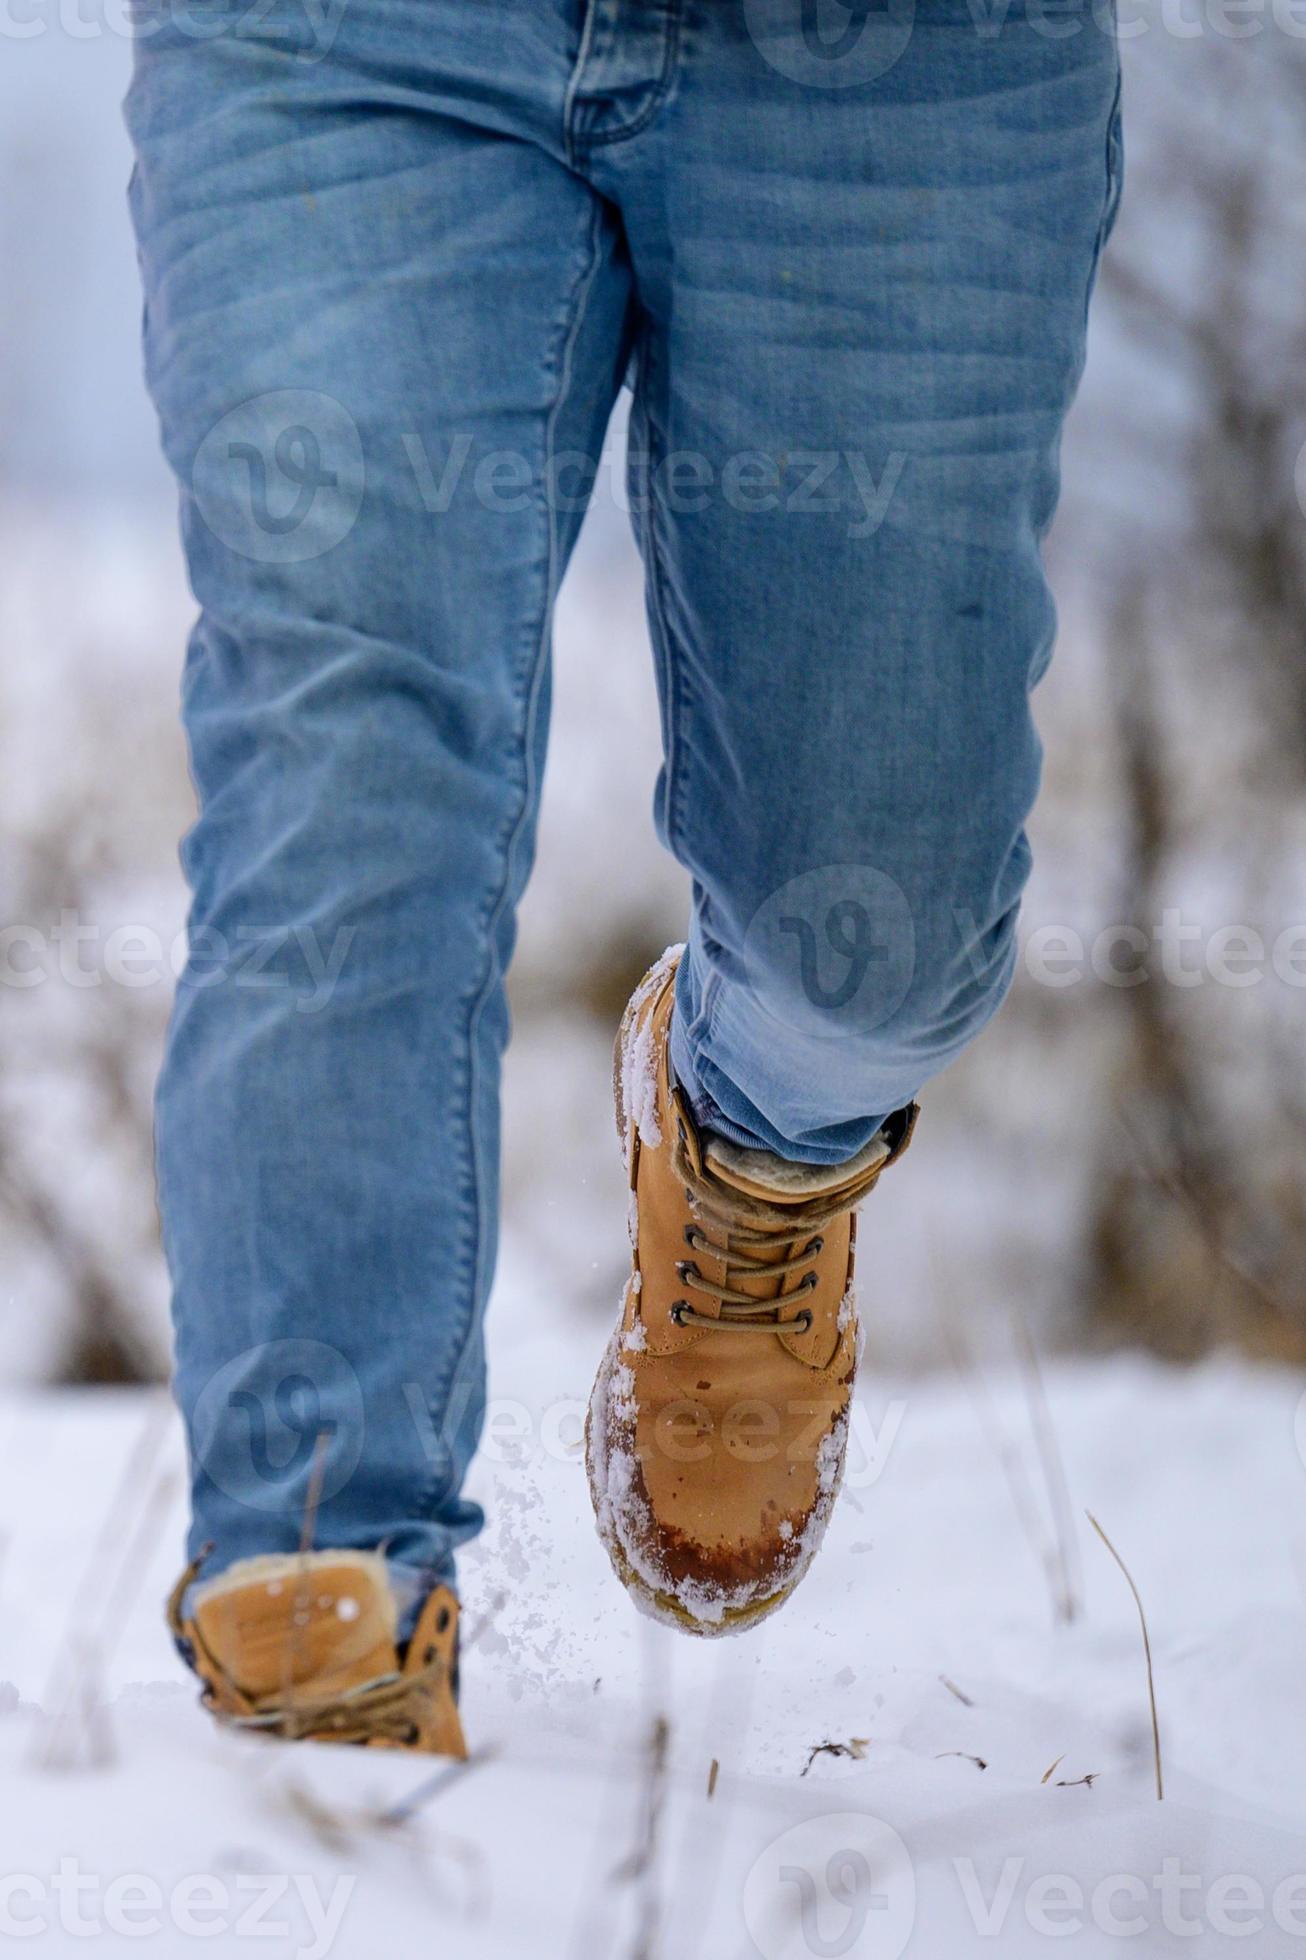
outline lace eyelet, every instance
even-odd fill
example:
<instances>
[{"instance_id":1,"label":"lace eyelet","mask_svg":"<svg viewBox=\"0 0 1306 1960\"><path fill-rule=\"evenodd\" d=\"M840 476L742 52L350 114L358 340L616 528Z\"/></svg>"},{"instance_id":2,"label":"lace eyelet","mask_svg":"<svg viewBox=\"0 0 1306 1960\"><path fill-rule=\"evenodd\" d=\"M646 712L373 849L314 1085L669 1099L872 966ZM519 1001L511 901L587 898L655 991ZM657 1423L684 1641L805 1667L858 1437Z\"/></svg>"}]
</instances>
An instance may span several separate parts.
<instances>
[{"instance_id":1,"label":"lace eyelet","mask_svg":"<svg viewBox=\"0 0 1306 1960\"><path fill-rule=\"evenodd\" d=\"M682 1260L677 1262L675 1270L683 1282L700 1279L701 1275L696 1263Z\"/></svg>"},{"instance_id":2,"label":"lace eyelet","mask_svg":"<svg viewBox=\"0 0 1306 1960\"><path fill-rule=\"evenodd\" d=\"M683 1240L694 1251L698 1250L696 1227L692 1223L686 1225L683 1230Z\"/></svg>"},{"instance_id":3,"label":"lace eyelet","mask_svg":"<svg viewBox=\"0 0 1306 1960\"><path fill-rule=\"evenodd\" d=\"M812 1328L814 1316L809 1312L804 1310L800 1317L802 1321L801 1333L806 1333Z\"/></svg>"},{"instance_id":4,"label":"lace eyelet","mask_svg":"<svg viewBox=\"0 0 1306 1960\"><path fill-rule=\"evenodd\" d=\"M809 1243L806 1249L806 1253L810 1255L815 1255L820 1253L824 1248L824 1238L820 1235L816 1235Z\"/></svg>"},{"instance_id":5,"label":"lace eyelet","mask_svg":"<svg viewBox=\"0 0 1306 1960\"><path fill-rule=\"evenodd\" d=\"M801 1283L804 1288L809 1291L813 1290L820 1284L818 1275L814 1273L809 1273L804 1275L803 1279Z\"/></svg>"},{"instance_id":6,"label":"lace eyelet","mask_svg":"<svg viewBox=\"0 0 1306 1960\"><path fill-rule=\"evenodd\" d=\"M689 1311L689 1303L684 1300L678 1300L671 1305L670 1312L670 1318L675 1326L680 1327L684 1325L684 1315Z\"/></svg>"}]
</instances>

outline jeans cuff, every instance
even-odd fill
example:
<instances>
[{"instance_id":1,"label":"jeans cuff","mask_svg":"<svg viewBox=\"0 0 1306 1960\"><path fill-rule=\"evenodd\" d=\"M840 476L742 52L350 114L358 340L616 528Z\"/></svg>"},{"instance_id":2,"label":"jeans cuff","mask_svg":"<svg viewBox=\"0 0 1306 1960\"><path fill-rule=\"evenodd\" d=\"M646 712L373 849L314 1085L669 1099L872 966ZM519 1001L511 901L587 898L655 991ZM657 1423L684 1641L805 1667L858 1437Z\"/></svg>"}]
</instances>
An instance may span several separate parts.
<instances>
[{"instance_id":1,"label":"jeans cuff","mask_svg":"<svg viewBox=\"0 0 1306 1960\"><path fill-rule=\"evenodd\" d=\"M865 1148L893 1111L885 1110L854 1122L843 1122L796 1140L785 1136L768 1121L740 1085L731 1082L692 1041L690 1030L702 1010L696 1011L692 940L683 955L676 982L676 1001L670 1024L669 1057L671 1073L687 1102L696 1127L747 1148L765 1150L788 1162L832 1167L851 1160Z\"/></svg>"}]
</instances>

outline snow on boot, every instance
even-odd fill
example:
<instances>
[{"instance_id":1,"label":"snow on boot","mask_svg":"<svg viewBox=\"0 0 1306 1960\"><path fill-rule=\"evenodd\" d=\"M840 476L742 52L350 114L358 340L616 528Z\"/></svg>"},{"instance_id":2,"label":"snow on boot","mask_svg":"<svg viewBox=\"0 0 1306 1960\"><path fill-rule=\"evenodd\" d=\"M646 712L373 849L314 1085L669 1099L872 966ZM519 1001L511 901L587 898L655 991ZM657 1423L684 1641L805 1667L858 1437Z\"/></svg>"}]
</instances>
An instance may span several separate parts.
<instances>
[{"instance_id":1,"label":"snow on boot","mask_svg":"<svg viewBox=\"0 0 1306 1960\"><path fill-rule=\"evenodd\" d=\"M346 1742L463 1758L466 1752L456 1700L458 1602L449 1588L437 1587L424 1601L411 1637L401 1648L396 1637L398 1610L383 1557L370 1551L326 1551L246 1558L196 1588L188 1615L182 1619L183 1600L202 1566L202 1558L184 1572L169 1601L168 1621L186 1659L204 1683L201 1701L222 1724L286 1738Z\"/></svg>"},{"instance_id":2,"label":"snow on boot","mask_svg":"<svg viewBox=\"0 0 1306 1960\"><path fill-rule=\"evenodd\" d=\"M821 1542L842 1475L859 1335L852 1288L856 1204L909 1145L916 1105L891 1118L853 1162L834 1167L808 1167L698 1133L670 1069L667 1044L680 948L671 948L644 978L627 1007L615 1048L614 1089L631 1194L632 1265L619 1322L593 1388L586 1428L587 1465L599 1531L616 1571L641 1610L699 1635L741 1631L780 1606L805 1574Z\"/></svg>"}]
</instances>

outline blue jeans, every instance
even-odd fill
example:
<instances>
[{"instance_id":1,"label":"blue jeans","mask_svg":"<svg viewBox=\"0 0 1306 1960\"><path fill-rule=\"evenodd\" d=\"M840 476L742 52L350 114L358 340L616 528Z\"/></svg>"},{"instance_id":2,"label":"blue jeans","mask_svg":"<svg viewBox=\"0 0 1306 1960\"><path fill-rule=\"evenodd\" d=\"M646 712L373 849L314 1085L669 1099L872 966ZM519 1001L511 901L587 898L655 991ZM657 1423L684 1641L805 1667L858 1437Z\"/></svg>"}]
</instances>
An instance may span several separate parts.
<instances>
[{"instance_id":1,"label":"blue jeans","mask_svg":"<svg viewBox=\"0 0 1306 1960\"><path fill-rule=\"evenodd\" d=\"M295 1546L308 1508L319 1544L384 1546L397 1570L443 1579L480 1516L460 1491L484 1409L481 1321L496 1245L499 1070L515 909L529 871L548 717L550 618L618 388L631 377L630 496L646 572L666 749L655 822L694 882L673 1062L704 1123L797 1160L840 1162L976 1035L1008 985L1040 753L1028 703L1054 635L1039 546L1055 506L1059 433L1083 363L1087 301L1120 186L1118 61L1111 29L1080 0L884 0L313 0L146 0L127 112L138 160L131 190L145 285L147 373L176 478L198 618L185 666L184 707L200 813L184 847L192 930L158 1097L159 1192L175 1293L177 1387L194 1457L194 1549L212 1540L213 1563Z\"/></svg>"}]
</instances>

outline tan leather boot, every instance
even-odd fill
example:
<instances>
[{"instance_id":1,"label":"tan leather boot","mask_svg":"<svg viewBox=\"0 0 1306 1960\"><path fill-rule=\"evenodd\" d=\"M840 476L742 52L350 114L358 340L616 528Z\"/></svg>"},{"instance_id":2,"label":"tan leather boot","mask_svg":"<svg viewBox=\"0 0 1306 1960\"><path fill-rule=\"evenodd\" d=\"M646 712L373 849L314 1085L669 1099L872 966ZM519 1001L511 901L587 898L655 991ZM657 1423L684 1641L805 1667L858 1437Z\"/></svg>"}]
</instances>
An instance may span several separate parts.
<instances>
[{"instance_id":1,"label":"tan leather boot","mask_svg":"<svg viewBox=\"0 0 1306 1960\"><path fill-rule=\"evenodd\" d=\"M450 1590L439 1586L425 1599L412 1635L401 1651L396 1641L397 1607L383 1558L376 1553L343 1550L259 1557L238 1562L196 1591L189 1617L181 1619L185 1592L203 1565L199 1560L184 1572L168 1602L169 1625L204 1686L200 1700L222 1724L291 1739L348 1742L463 1758L467 1754L456 1702L458 1602Z\"/></svg>"},{"instance_id":2,"label":"tan leather boot","mask_svg":"<svg viewBox=\"0 0 1306 1960\"><path fill-rule=\"evenodd\" d=\"M782 1604L805 1573L821 1542L842 1475L859 1332L853 1297L854 1207L909 1144L917 1107L893 1117L854 1162L829 1169L794 1164L714 1138L700 1138L669 1068L668 1036L680 948L672 948L640 983L625 1013L615 1049L614 1088L631 1194L632 1269L618 1326L596 1378L586 1425L587 1463L599 1530L617 1573L642 1610L700 1635L742 1631Z\"/></svg>"}]
</instances>

